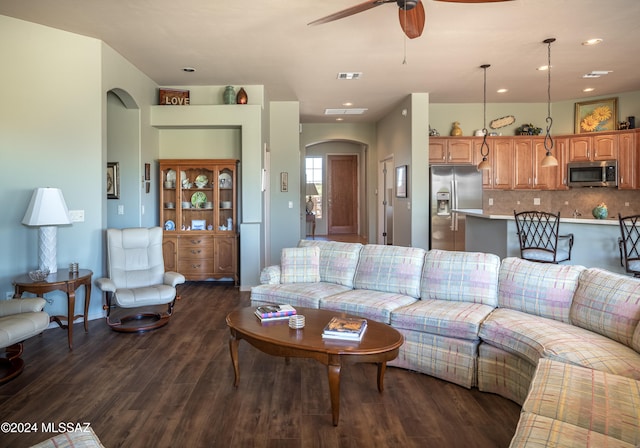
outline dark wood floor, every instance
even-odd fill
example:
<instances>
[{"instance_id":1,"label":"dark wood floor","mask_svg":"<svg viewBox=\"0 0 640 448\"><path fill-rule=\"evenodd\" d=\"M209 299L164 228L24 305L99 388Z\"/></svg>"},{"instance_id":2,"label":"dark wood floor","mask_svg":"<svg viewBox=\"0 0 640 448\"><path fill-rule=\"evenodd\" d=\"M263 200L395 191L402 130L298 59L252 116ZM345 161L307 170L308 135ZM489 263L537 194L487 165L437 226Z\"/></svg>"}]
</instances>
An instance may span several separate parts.
<instances>
[{"instance_id":1,"label":"dark wood floor","mask_svg":"<svg viewBox=\"0 0 640 448\"><path fill-rule=\"evenodd\" d=\"M88 335L76 323L74 351L68 352L65 331L53 328L25 342L25 371L16 379L0 387L0 422L36 423L38 433L20 434L0 433L0 447L27 447L53 435L42 431L42 423L89 423L106 447L405 447L507 447L514 432L519 414L518 405L495 395L466 389L422 374L395 368L387 368L384 393L377 392L375 365L364 364L342 368L340 425L332 426L326 367L312 360L292 359L288 366L283 359L265 355L244 342L240 344L240 387L234 390L225 317L230 310L249 305L249 294L232 286L207 283L188 283L181 288L182 297L168 326L145 334L121 334L111 331L102 320L91 321Z\"/></svg>"}]
</instances>

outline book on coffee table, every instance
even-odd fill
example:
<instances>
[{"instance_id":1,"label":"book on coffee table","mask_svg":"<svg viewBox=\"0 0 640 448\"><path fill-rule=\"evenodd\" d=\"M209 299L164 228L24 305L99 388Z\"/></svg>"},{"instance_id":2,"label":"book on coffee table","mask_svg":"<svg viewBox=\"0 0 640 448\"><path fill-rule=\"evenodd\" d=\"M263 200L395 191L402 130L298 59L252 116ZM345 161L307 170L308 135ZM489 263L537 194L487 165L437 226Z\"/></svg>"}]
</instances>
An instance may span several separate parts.
<instances>
[{"instance_id":1,"label":"book on coffee table","mask_svg":"<svg viewBox=\"0 0 640 448\"><path fill-rule=\"evenodd\" d=\"M291 315L295 315L296 311L294 307L290 305L286 304L280 305L263 305L256 307L255 314L261 321L272 320L288 319Z\"/></svg>"},{"instance_id":2,"label":"book on coffee table","mask_svg":"<svg viewBox=\"0 0 640 448\"><path fill-rule=\"evenodd\" d=\"M322 337L328 339L337 339L357 341L361 340L367 328L367 320L362 318L347 318L334 316L325 327L322 334Z\"/></svg>"}]
</instances>

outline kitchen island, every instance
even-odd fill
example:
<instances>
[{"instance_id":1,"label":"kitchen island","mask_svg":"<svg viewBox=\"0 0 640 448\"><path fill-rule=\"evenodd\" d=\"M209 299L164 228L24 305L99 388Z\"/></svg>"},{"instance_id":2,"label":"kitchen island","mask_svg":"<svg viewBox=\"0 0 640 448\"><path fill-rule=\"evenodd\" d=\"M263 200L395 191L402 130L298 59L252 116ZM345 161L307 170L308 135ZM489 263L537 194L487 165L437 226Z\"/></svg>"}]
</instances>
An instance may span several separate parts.
<instances>
[{"instance_id":1,"label":"kitchen island","mask_svg":"<svg viewBox=\"0 0 640 448\"><path fill-rule=\"evenodd\" d=\"M621 266L618 239L621 234L617 217L600 220L593 218L560 218L559 234L563 235L573 233L575 239L570 260L561 264L582 265L588 267L599 267L610 271L625 274L624 268ZM513 215L498 215L486 214L481 210L472 210L458 209L454 211L466 215L465 246L465 251L473 251L493 253L503 258L510 257L520 257L520 250L516 232L515 219Z\"/></svg>"}]
</instances>

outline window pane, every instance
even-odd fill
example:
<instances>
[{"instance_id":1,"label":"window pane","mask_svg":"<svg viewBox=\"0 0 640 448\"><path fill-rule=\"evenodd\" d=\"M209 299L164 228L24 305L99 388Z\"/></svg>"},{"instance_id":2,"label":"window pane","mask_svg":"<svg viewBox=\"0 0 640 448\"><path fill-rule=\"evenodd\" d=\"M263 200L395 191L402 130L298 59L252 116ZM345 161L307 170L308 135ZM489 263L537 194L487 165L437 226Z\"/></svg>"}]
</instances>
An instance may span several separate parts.
<instances>
[{"instance_id":1,"label":"window pane","mask_svg":"<svg viewBox=\"0 0 640 448\"><path fill-rule=\"evenodd\" d=\"M322 181L323 159L320 157L307 157L305 161L306 169L305 171L307 186L312 187L308 184L313 184L319 194L306 194L307 200L308 200L310 196L313 206L312 212L316 215L316 218L322 218Z\"/></svg>"}]
</instances>

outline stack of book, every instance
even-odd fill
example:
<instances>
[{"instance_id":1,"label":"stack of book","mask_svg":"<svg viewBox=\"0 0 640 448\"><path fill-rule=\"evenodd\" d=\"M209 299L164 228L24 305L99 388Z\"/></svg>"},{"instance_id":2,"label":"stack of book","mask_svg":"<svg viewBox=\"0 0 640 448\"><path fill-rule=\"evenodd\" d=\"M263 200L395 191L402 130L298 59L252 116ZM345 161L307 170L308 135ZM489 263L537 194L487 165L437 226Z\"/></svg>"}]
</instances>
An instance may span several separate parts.
<instances>
[{"instance_id":1,"label":"stack of book","mask_svg":"<svg viewBox=\"0 0 640 448\"><path fill-rule=\"evenodd\" d=\"M269 321L287 319L292 315L296 315L296 309L290 305L285 304L283 305L262 305L257 307L255 311L255 315L262 321Z\"/></svg>"},{"instance_id":2,"label":"stack of book","mask_svg":"<svg viewBox=\"0 0 640 448\"><path fill-rule=\"evenodd\" d=\"M333 317L323 330L322 337L328 339L336 339L352 341L360 341L365 333L367 326L367 320L362 318Z\"/></svg>"}]
</instances>

